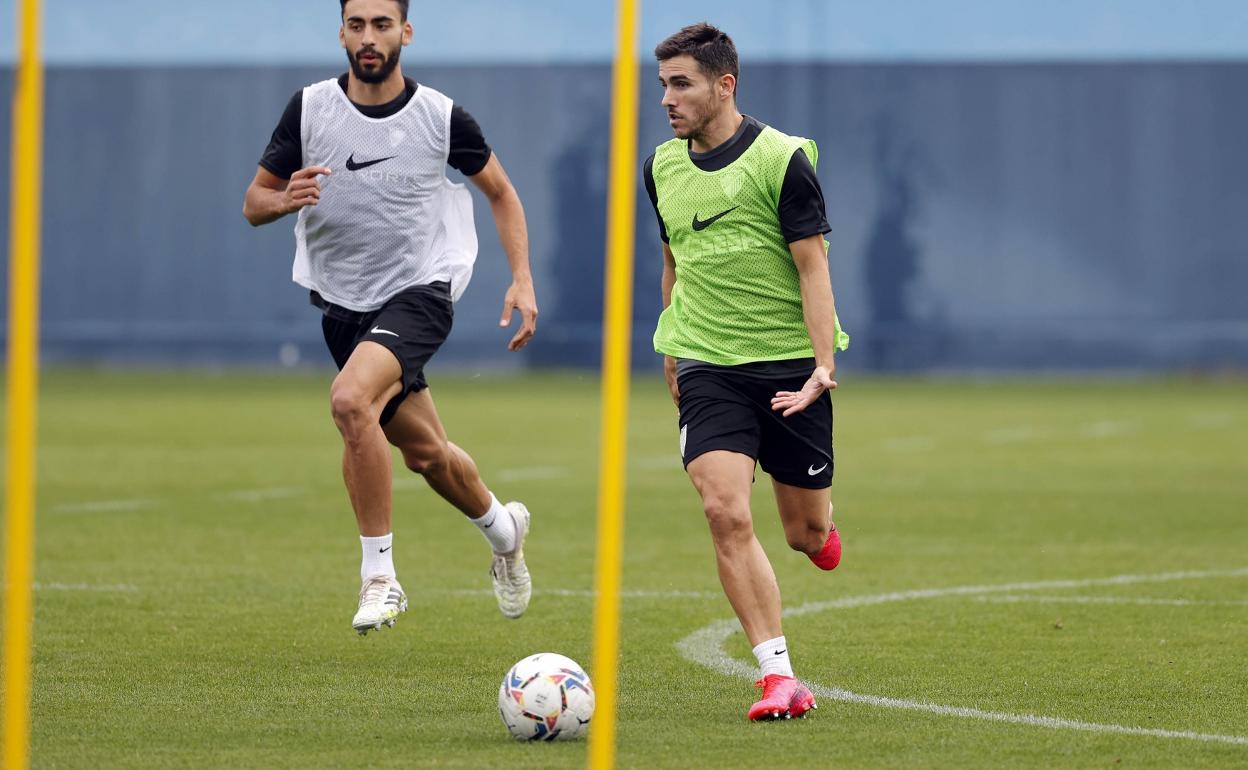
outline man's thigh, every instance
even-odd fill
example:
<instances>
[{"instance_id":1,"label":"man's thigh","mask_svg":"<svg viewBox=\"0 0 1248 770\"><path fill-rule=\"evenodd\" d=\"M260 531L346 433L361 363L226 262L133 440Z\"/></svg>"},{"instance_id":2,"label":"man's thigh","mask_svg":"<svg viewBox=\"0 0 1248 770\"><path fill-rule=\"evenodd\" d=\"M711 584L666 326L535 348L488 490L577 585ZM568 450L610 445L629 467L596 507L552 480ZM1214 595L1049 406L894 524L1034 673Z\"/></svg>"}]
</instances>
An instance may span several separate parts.
<instances>
[{"instance_id":1,"label":"man's thigh","mask_svg":"<svg viewBox=\"0 0 1248 770\"><path fill-rule=\"evenodd\" d=\"M821 526L827 524L831 508L831 488L806 488L786 484L773 479L773 487L779 515L786 528L794 526Z\"/></svg>"},{"instance_id":2,"label":"man's thigh","mask_svg":"<svg viewBox=\"0 0 1248 770\"><path fill-rule=\"evenodd\" d=\"M391 419L383 425L383 430L390 443L404 452L424 453L438 450L447 443L447 435L436 409L430 390L426 387L420 391L408 394L397 407Z\"/></svg>"},{"instance_id":3,"label":"man's thigh","mask_svg":"<svg viewBox=\"0 0 1248 770\"><path fill-rule=\"evenodd\" d=\"M399 394L402 386L400 365L391 352L382 346L363 341L354 348L335 380L332 388L333 392L349 391L372 403L386 403Z\"/></svg>"},{"instance_id":4,"label":"man's thigh","mask_svg":"<svg viewBox=\"0 0 1248 770\"><path fill-rule=\"evenodd\" d=\"M448 287L443 283L406 290L390 300L379 314L366 339L373 339L390 348L401 364L403 388L398 397L388 405L381 418L384 427L406 402L406 394L417 394L427 389L424 368L449 335L453 320L453 309ZM431 399L427 403L427 410L436 421Z\"/></svg>"},{"instance_id":5,"label":"man's thigh","mask_svg":"<svg viewBox=\"0 0 1248 770\"><path fill-rule=\"evenodd\" d=\"M701 454L688 464L687 471L691 481L703 500L708 513L729 514L734 511L745 517L749 517L749 500L754 477L755 461L751 456L732 451L714 450Z\"/></svg>"}]
</instances>

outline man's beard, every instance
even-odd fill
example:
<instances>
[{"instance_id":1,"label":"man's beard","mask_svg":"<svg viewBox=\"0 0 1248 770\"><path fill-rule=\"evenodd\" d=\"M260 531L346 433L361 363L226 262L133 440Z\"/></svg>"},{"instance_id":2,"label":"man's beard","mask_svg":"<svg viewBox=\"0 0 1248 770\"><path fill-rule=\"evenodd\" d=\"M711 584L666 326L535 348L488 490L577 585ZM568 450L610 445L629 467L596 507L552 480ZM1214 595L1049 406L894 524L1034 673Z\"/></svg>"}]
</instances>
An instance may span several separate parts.
<instances>
[{"instance_id":1,"label":"man's beard","mask_svg":"<svg viewBox=\"0 0 1248 770\"><path fill-rule=\"evenodd\" d=\"M347 55L354 76L362 83L375 84L384 82L398 66L401 52L401 48L397 48L388 55L384 54L376 48L362 49L361 53L365 50L383 57L379 66L371 72L363 68L358 61L358 55L354 55L348 51Z\"/></svg>"},{"instance_id":2,"label":"man's beard","mask_svg":"<svg viewBox=\"0 0 1248 770\"><path fill-rule=\"evenodd\" d=\"M680 114L686 125L684 136L678 135L680 139L688 141L700 141L704 139L707 128L715 116L715 105L713 100L708 99L706 103L698 105L691 105L693 114L686 112Z\"/></svg>"}]
</instances>

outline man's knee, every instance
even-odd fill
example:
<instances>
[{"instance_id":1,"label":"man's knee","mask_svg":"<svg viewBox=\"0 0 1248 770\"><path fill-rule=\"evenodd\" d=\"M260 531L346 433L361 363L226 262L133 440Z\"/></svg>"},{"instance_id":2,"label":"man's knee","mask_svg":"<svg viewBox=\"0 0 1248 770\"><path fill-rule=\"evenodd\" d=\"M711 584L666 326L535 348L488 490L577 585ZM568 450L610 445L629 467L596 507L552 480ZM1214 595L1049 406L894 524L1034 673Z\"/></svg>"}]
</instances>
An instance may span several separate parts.
<instances>
[{"instance_id":1,"label":"man's knee","mask_svg":"<svg viewBox=\"0 0 1248 770\"><path fill-rule=\"evenodd\" d=\"M747 499L743 499L736 496L716 494L712 493L703 497L703 508L714 539L718 542L730 542L749 537L752 533L752 523Z\"/></svg>"},{"instance_id":2,"label":"man's knee","mask_svg":"<svg viewBox=\"0 0 1248 770\"><path fill-rule=\"evenodd\" d=\"M376 419L373 402L364 391L350 383L336 381L331 388L330 398L331 414L336 425L343 434L348 437Z\"/></svg>"},{"instance_id":3,"label":"man's knee","mask_svg":"<svg viewBox=\"0 0 1248 770\"><path fill-rule=\"evenodd\" d=\"M788 545L794 550L808 554L818 553L822 548L828 537L831 530L830 505L825 508L821 505L819 511L807 511L804 516L785 517L785 534Z\"/></svg>"},{"instance_id":4,"label":"man's knee","mask_svg":"<svg viewBox=\"0 0 1248 770\"><path fill-rule=\"evenodd\" d=\"M808 554L818 553L822 548L830 529L826 526L819 526L812 524L804 524L796 527L786 528L786 539L789 546L793 550Z\"/></svg>"},{"instance_id":5,"label":"man's knee","mask_svg":"<svg viewBox=\"0 0 1248 770\"><path fill-rule=\"evenodd\" d=\"M415 473L427 476L436 476L444 472L448 468L450 451L448 444L444 441L426 443L413 447L404 448L402 452L406 467Z\"/></svg>"}]
</instances>

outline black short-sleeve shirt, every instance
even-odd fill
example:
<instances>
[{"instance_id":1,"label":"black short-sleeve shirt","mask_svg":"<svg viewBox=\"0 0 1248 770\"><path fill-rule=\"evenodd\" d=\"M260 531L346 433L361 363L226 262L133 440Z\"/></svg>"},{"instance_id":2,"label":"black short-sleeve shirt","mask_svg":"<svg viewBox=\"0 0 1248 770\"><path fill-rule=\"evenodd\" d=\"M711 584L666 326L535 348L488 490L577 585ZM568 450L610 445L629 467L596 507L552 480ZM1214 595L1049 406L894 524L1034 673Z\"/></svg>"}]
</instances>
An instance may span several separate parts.
<instances>
[{"instance_id":1,"label":"black short-sleeve shirt","mask_svg":"<svg viewBox=\"0 0 1248 770\"><path fill-rule=\"evenodd\" d=\"M299 89L290 99L258 164L280 178L288 179L302 167L301 121L303 89ZM492 153L476 120L460 106L453 105L450 120L450 149L448 164L465 175L472 176L484 169ZM419 86L413 79L405 78L406 87L404 92L390 102L380 105L352 104L366 117L377 119L389 117L403 109L415 94ZM347 88L347 75L343 74L338 81L345 94Z\"/></svg>"},{"instance_id":2,"label":"black short-sleeve shirt","mask_svg":"<svg viewBox=\"0 0 1248 770\"><path fill-rule=\"evenodd\" d=\"M824 197L813 167L804 150L793 153L783 181L777 213L786 242L791 243L813 235L827 233L831 229L826 219ZM705 153L689 151L690 158L699 169L710 172L725 168L740 157L754 142L766 126L750 116L744 116L742 124L731 138L719 146ZM664 223L658 212L657 191L653 176L654 154L646 159L644 166L645 185L657 218L661 237L666 244L669 240Z\"/></svg>"}]
</instances>

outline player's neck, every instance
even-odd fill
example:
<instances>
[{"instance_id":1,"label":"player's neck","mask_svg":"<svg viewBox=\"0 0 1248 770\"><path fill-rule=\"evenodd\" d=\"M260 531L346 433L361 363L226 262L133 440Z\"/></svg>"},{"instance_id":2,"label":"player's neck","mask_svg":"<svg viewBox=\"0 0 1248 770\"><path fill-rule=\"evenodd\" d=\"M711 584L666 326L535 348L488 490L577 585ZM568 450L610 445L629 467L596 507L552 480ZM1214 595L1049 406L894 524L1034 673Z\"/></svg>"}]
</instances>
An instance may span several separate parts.
<instances>
[{"instance_id":1,"label":"player's neck","mask_svg":"<svg viewBox=\"0 0 1248 770\"><path fill-rule=\"evenodd\" d=\"M347 95L349 100L354 103L364 105L376 105L387 104L400 96L406 90L406 83L400 66L396 66L384 82L378 83L366 83L358 79L353 72L348 72Z\"/></svg>"},{"instance_id":2,"label":"player's neck","mask_svg":"<svg viewBox=\"0 0 1248 770\"><path fill-rule=\"evenodd\" d=\"M744 116L734 107L718 116L708 123L701 135L691 139L691 148L694 152L703 153L713 150L721 145L732 137L740 127Z\"/></svg>"}]
</instances>

